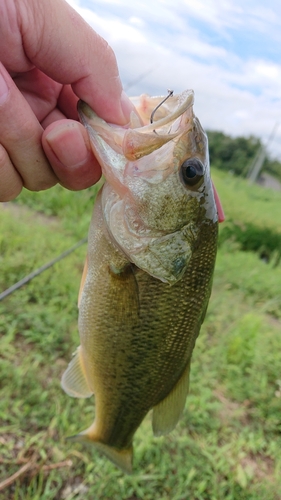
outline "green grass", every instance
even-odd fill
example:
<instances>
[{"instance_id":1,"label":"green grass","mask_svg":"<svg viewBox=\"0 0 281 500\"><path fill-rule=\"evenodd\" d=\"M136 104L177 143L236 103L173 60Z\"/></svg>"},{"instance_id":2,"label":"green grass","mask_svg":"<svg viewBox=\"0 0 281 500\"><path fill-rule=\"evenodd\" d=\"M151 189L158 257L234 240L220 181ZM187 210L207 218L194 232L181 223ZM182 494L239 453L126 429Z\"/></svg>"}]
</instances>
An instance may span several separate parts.
<instances>
[{"instance_id":1,"label":"green grass","mask_svg":"<svg viewBox=\"0 0 281 500\"><path fill-rule=\"evenodd\" d=\"M64 438L90 425L94 416L94 400L76 400L67 396L60 388L60 378L78 342L77 323L77 296L86 250L85 245L0 303L0 483L29 463L30 467L9 486L0 492L2 500L97 500L277 500L281 498L281 360L280 337L281 315L281 266L272 261L264 263L257 252L242 252L241 243L233 237L224 238L222 228L212 296L207 316L194 352L191 373L191 387L183 417L175 430L167 437L153 438L149 414L136 434L134 472L133 476L125 476L92 447L72 443ZM71 246L86 234L96 189L74 194L57 187L44 193L23 193L15 204L0 211L0 291L4 289ZM276 234L281 234L280 209L281 195L255 186L249 188L246 182L214 171L214 178L228 219L240 225L250 223L259 229L268 228Z\"/></svg>"},{"instance_id":2,"label":"green grass","mask_svg":"<svg viewBox=\"0 0 281 500\"><path fill-rule=\"evenodd\" d=\"M246 223L252 223L261 228L271 228L277 233L281 234L281 223L279 215L280 209L280 203L281 197L280 192L263 188L257 185L250 185L247 181L242 178L233 176L231 173L225 173L221 171L213 169L212 173L212 177L221 198L227 216L227 220L233 220L241 224Z\"/></svg>"}]
</instances>

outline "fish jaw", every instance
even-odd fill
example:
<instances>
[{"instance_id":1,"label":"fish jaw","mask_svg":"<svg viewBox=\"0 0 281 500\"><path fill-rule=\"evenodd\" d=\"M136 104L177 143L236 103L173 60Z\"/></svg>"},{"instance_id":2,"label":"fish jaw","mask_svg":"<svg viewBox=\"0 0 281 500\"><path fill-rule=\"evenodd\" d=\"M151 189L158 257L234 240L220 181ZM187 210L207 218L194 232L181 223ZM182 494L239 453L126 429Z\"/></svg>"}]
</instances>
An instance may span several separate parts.
<instances>
[{"instance_id":1,"label":"fish jaw","mask_svg":"<svg viewBox=\"0 0 281 500\"><path fill-rule=\"evenodd\" d=\"M193 111L193 91L187 90L181 94L171 97L159 107L155 114L156 120L149 124L150 117L154 109L163 101L162 97L141 96L132 100L136 107L136 113L132 113L130 125L126 128L108 124L101 119L83 102L79 107L79 116L89 133L93 150L100 162L106 179L106 184L102 197L102 203L109 236L132 263L162 281L173 284L181 279L188 265L198 234L198 222L209 224L217 223L218 217L210 174L207 137ZM196 158L202 165L203 172L200 184L190 189L183 185L180 178L180 170L184 160Z\"/></svg>"}]
</instances>

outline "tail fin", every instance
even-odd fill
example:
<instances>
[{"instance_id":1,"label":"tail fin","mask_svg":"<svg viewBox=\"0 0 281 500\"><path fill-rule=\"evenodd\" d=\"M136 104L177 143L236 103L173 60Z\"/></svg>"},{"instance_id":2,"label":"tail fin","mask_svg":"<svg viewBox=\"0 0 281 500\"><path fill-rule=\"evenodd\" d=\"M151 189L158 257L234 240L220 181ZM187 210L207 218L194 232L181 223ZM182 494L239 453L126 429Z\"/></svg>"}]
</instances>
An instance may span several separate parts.
<instances>
[{"instance_id":1,"label":"tail fin","mask_svg":"<svg viewBox=\"0 0 281 500\"><path fill-rule=\"evenodd\" d=\"M133 447L122 449L118 449L110 446L99 441L94 436L92 432L92 426L90 428L74 436L68 437L69 440L93 443L97 449L103 453L107 458L117 466L124 472L128 474L132 474Z\"/></svg>"}]
</instances>

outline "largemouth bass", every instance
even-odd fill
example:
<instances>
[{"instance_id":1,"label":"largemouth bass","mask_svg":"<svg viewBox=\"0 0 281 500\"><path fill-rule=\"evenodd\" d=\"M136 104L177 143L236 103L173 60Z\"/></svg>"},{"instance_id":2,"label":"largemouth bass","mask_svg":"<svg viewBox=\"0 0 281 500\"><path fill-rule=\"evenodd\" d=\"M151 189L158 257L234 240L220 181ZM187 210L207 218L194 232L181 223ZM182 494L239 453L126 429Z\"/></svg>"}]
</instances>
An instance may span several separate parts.
<instances>
[{"instance_id":1,"label":"largemouth bass","mask_svg":"<svg viewBox=\"0 0 281 500\"><path fill-rule=\"evenodd\" d=\"M88 131L94 153L101 165L106 181L97 197L89 232L88 255L82 279L79 297L79 330L81 344L62 378L62 387L71 397L95 397L95 422L76 438L93 442L105 455L124 471L132 472L133 435L148 412L152 409L152 427L155 435L167 434L175 427L184 409L189 383L190 362L195 342L205 315L210 295L217 248L218 214L210 174L207 137L193 111L193 92L189 90L166 99L143 95L132 100L137 112L131 114L130 125L123 127L109 124L100 118L82 101L79 105L80 119Z\"/></svg>"}]
</instances>

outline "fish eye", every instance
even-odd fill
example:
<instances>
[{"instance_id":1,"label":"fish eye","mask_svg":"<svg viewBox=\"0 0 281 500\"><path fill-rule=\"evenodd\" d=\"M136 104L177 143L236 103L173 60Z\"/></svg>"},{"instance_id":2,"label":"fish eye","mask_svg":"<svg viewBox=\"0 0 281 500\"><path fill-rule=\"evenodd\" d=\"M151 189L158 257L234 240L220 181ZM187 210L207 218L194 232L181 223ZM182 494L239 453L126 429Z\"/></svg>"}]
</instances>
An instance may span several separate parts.
<instances>
[{"instance_id":1,"label":"fish eye","mask_svg":"<svg viewBox=\"0 0 281 500\"><path fill-rule=\"evenodd\" d=\"M204 167L200 160L197 158L189 158L184 161L180 168L180 176L182 181L184 185L189 187L194 186L198 184L200 180L202 180L204 172Z\"/></svg>"}]
</instances>

